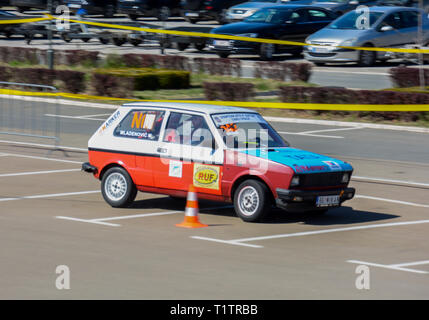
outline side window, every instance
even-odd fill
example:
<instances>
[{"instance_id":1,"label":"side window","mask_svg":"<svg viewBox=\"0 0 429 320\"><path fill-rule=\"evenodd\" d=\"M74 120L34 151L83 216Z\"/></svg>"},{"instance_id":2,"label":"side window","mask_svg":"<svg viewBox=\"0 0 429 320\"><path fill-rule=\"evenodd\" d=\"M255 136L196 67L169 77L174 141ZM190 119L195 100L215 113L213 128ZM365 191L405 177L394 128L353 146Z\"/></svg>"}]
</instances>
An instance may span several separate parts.
<instances>
[{"instance_id":1,"label":"side window","mask_svg":"<svg viewBox=\"0 0 429 320\"><path fill-rule=\"evenodd\" d=\"M165 111L141 110L132 110L121 122L114 130L114 136L135 138L138 139L150 140L154 141L158 140L162 123L163 122Z\"/></svg>"},{"instance_id":2,"label":"side window","mask_svg":"<svg viewBox=\"0 0 429 320\"><path fill-rule=\"evenodd\" d=\"M395 29L400 29L402 26L401 20L402 21L400 13L396 12L398 13L393 13L387 16L384 20L381 25L383 26L386 25L393 27Z\"/></svg>"},{"instance_id":3,"label":"side window","mask_svg":"<svg viewBox=\"0 0 429 320\"><path fill-rule=\"evenodd\" d=\"M203 116L175 112L171 112L168 120L163 139L164 142L174 143L188 145L212 148L214 148L215 144L214 138Z\"/></svg>"},{"instance_id":4,"label":"side window","mask_svg":"<svg viewBox=\"0 0 429 320\"><path fill-rule=\"evenodd\" d=\"M310 9L309 11L308 9L308 14L311 21L325 21L329 19L328 14L325 12L320 10Z\"/></svg>"},{"instance_id":5,"label":"side window","mask_svg":"<svg viewBox=\"0 0 429 320\"><path fill-rule=\"evenodd\" d=\"M307 19L306 18L305 11L303 10L298 10L291 13L290 20L294 21L295 23L306 22Z\"/></svg>"},{"instance_id":6,"label":"side window","mask_svg":"<svg viewBox=\"0 0 429 320\"><path fill-rule=\"evenodd\" d=\"M404 11L403 13L402 11L403 28L407 28L416 27L418 26L418 13L414 11Z\"/></svg>"}]
</instances>

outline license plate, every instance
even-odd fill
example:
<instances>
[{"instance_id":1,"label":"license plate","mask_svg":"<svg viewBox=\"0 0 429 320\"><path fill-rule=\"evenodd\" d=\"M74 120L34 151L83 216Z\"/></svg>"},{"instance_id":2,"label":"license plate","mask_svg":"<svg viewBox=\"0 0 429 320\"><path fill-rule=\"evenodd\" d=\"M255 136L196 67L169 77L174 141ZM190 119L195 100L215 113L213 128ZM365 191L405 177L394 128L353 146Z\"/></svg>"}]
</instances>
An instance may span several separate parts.
<instances>
[{"instance_id":1,"label":"license plate","mask_svg":"<svg viewBox=\"0 0 429 320\"><path fill-rule=\"evenodd\" d=\"M214 40L214 44L215 46L226 47L230 46L230 42L227 40Z\"/></svg>"},{"instance_id":2,"label":"license plate","mask_svg":"<svg viewBox=\"0 0 429 320\"><path fill-rule=\"evenodd\" d=\"M320 53L325 53L330 52L331 48L329 47L325 47L319 46L321 47L312 47L311 51L313 52Z\"/></svg>"},{"instance_id":3,"label":"license plate","mask_svg":"<svg viewBox=\"0 0 429 320\"><path fill-rule=\"evenodd\" d=\"M200 15L197 13L187 12L189 13L185 13L185 16L190 17L197 17Z\"/></svg>"},{"instance_id":4,"label":"license plate","mask_svg":"<svg viewBox=\"0 0 429 320\"><path fill-rule=\"evenodd\" d=\"M68 7L73 8L81 8L81 5L79 4L68 4Z\"/></svg>"},{"instance_id":5,"label":"license plate","mask_svg":"<svg viewBox=\"0 0 429 320\"><path fill-rule=\"evenodd\" d=\"M317 197L316 204L317 207L323 207L334 206L338 206L340 201L340 196L338 195L334 195L332 196L321 196Z\"/></svg>"}]
</instances>

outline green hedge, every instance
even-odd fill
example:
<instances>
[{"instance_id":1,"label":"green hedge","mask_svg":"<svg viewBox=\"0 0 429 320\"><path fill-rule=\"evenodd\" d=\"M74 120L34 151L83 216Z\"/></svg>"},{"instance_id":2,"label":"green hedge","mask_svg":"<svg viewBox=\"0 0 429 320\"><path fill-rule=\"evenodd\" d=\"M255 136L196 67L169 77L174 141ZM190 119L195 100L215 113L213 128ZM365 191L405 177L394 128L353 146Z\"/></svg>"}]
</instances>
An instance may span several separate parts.
<instances>
[{"instance_id":1,"label":"green hedge","mask_svg":"<svg viewBox=\"0 0 429 320\"><path fill-rule=\"evenodd\" d=\"M185 89L190 87L190 72L185 71L145 68L117 68L113 69L97 69L92 73L111 76L119 78L125 78L132 79L134 84L134 90L139 91L147 90L170 89Z\"/></svg>"}]
</instances>

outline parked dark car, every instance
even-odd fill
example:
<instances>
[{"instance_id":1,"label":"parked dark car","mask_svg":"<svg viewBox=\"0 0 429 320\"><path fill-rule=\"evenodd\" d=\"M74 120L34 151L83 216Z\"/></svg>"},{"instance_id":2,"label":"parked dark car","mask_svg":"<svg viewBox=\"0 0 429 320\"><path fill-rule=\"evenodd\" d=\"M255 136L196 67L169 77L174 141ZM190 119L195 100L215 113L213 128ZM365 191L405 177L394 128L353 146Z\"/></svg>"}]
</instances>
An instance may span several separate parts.
<instances>
[{"instance_id":1,"label":"parked dark car","mask_svg":"<svg viewBox=\"0 0 429 320\"><path fill-rule=\"evenodd\" d=\"M27 11L33 8L45 10L48 9L48 0L11 0L10 3L11 6L15 6L19 12L22 12ZM53 0L52 2L53 10L54 12L56 7L62 4L64 2L61 0Z\"/></svg>"},{"instance_id":2,"label":"parked dark car","mask_svg":"<svg viewBox=\"0 0 429 320\"><path fill-rule=\"evenodd\" d=\"M182 0L182 15L187 21L191 23L195 23L199 21L216 20L221 24L227 23L228 21L226 16L229 7L248 1L246 0Z\"/></svg>"},{"instance_id":3,"label":"parked dark car","mask_svg":"<svg viewBox=\"0 0 429 320\"><path fill-rule=\"evenodd\" d=\"M86 14L92 15L96 15L100 14L106 17L113 17L116 12L117 6L117 0L63 0L64 4L69 7L72 12L76 12L82 9L86 12Z\"/></svg>"},{"instance_id":4,"label":"parked dark car","mask_svg":"<svg viewBox=\"0 0 429 320\"><path fill-rule=\"evenodd\" d=\"M361 5L370 6L376 6L379 0L302 0L298 3L311 5L331 10L339 16L347 12L356 8Z\"/></svg>"},{"instance_id":5,"label":"parked dark car","mask_svg":"<svg viewBox=\"0 0 429 320\"><path fill-rule=\"evenodd\" d=\"M21 24L17 23L10 24L2 23L8 20L21 20L31 18L38 18L41 16L19 16L7 11L0 10L0 21L2 22L0 25L0 34L1 34L8 38L12 37L14 35L20 35L27 36L30 31L35 34L39 34L46 35L47 33L46 22L30 23L25 23Z\"/></svg>"},{"instance_id":6,"label":"parked dark car","mask_svg":"<svg viewBox=\"0 0 429 320\"><path fill-rule=\"evenodd\" d=\"M9 6L10 4L10 0L0 0L0 7L3 6Z\"/></svg>"},{"instance_id":7,"label":"parked dark car","mask_svg":"<svg viewBox=\"0 0 429 320\"><path fill-rule=\"evenodd\" d=\"M272 7L261 9L246 19L242 22L232 23L212 30L211 33L248 37L274 39L291 41L304 42L306 37L322 28L326 26L336 18L335 14L328 10L312 6L302 5L278 5ZM213 50L221 57L225 58L234 53L242 53L259 54L262 60L272 60L274 53L290 53L298 57L304 49L300 46L286 45L276 45L268 43L263 43L229 40L222 40L212 39L209 48Z\"/></svg>"},{"instance_id":8,"label":"parked dark car","mask_svg":"<svg viewBox=\"0 0 429 320\"><path fill-rule=\"evenodd\" d=\"M120 13L127 14L132 20L136 20L138 17L143 16L157 17L158 19L162 21L173 15L179 15L181 7L180 4L180 0L119 0L118 5L118 10Z\"/></svg>"}]
</instances>

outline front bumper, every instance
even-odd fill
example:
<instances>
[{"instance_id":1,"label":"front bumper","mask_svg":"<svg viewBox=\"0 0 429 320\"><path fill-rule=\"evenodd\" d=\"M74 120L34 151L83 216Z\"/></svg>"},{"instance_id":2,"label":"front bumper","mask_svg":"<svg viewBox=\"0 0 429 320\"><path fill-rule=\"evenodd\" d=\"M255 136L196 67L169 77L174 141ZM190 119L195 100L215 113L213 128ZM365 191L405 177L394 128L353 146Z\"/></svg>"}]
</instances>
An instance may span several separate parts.
<instances>
[{"instance_id":1,"label":"front bumper","mask_svg":"<svg viewBox=\"0 0 429 320\"><path fill-rule=\"evenodd\" d=\"M200 21L203 20L215 20L218 18L218 14L216 11L202 10L195 10L197 11L189 10L183 10L181 13L182 17L186 19L195 19Z\"/></svg>"},{"instance_id":2,"label":"front bumper","mask_svg":"<svg viewBox=\"0 0 429 320\"><path fill-rule=\"evenodd\" d=\"M212 39L208 45L209 49L218 52L226 52L232 54L256 54L259 52L259 48L260 44L256 43L249 42L243 41Z\"/></svg>"},{"instance_id":3,"label":"front bumper","mask_svg":"<svg viewBox=\"0 0 429 320\"><path fill-rule=\"evenodd\" d=\"M303 53L306 60L310 61L319 62L335 62L339 63L344 62L355 62L359 60L359 52L354 50L338 49L326 50L326 52L317 52L315 47L307 46L309 47L304 47Z\"/></svg>"},{"instance_id":4,"label":"front bumper","mask_svg":"<svg viewBox=\"0 0 429 320\"><path fill-rule=\"evenodd\" d=\"M337 207L341 205L344 201L349 200L353 198L355 194L355 189L347 187L348 188L344 188L329 190L320 190L310 191L298 190L282 189L278 188L276 190L278 197L276 200L276 205L280 208L284 209L291 212L302 212L314 210L324 210L328 208ZM318 207L316 204L317 198L321 196L339 196L339 204L336 206L326 206Z\"/></svg>"}]
</instances>

